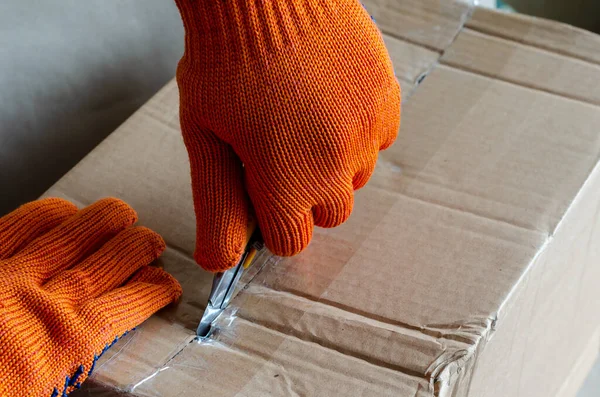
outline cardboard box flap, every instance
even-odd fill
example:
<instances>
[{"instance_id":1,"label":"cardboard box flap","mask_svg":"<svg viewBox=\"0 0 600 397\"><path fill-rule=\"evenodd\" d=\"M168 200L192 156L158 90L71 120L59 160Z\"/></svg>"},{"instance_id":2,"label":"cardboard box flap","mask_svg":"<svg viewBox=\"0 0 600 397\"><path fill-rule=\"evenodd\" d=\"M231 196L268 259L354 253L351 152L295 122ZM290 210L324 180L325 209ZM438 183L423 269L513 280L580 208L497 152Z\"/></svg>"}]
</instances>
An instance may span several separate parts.
<instances>
[{"instance_id":1,"label":"cardboard box flap","mask_svg":"<svg viewBox=\"0 0 600 397\"><path fill-rule=\"evenodd\" d=\"M399 142L381 155L380 168L386 170L375 174L372 185L434 204L467 212L484 218L551 235L598 160L600 149L600 139L595 127L600 121L599 107L498 80L440 65L428 76L405 107L405 113ZM599 83L600 69L594 69Z\"/></svg>"},{"instance_id":2,"label":"cardboard box flap","mask_svg":"<svg viewBox=\"0 0 600 397\"><path fill-rule=\"evenodd\" d=\"M450 45L469 17L472 7L473 1L455 0L406 0L402 1L392 0L370 0L362 2L375 20L380 29L388 36L395 37L441 53L446 48Z\"/></svg>"},{"instance_id":3,"label":"cardboard box flap","mask_svg":"<svg viewBox=\"0 0 600 397\"><path fill-rule=\"evenodd\" d=\"M599 65L535 47L482 33L469 29L465 29L458 36L456 41L445 53L441 60L442 63L486 76L580 101L586 102L596 105L600 105L600 92L598 85Z\"/></svg>"},{"instance_id":4,"label":"cardboard box flap","mask_svg":"<svg viewBox=\"0 0 600 397\"><path fill-rule=\"evenodd\" d=\"M600 64L600 53L598 49L600 45L600 36L585 30L569 25L547 20L516 14L506 14L483 8L476 8L466 26L472 29L495 36L505 38L565 55L597 64Z\"/></svg>"},{"instance_id":5,"label":"cardboard box flap","mask_svg":"<svg viewBox=\"0 0 600 397\"><path fill-rule=\"evenodd\" d=\"M437 52L418 45L412 44L397 38L386 35L384 35L384 40L390 54L394 67L395 74L401 86L403 103L409 98L420 81L438 61L440 54Z\"/></svg>"},{"instance_id":6,"label":"cardboard box flap","mask_svg":"<svg viewBox=\"0 0 600 397\"><path fill-rule=\"evenodd\" d=\"M393 0L370 0L362 2L384 34L384 39L393 61L396 75L401 84L403 97L403 101L407 100L421 80L437 62L441 54L452 42L467 20L473 6L473 0L451 0L447 1L429 0L413 0L400 2Z\"/></svg>"},{"instance_id":7,"label":"cardboard box flap","mask_svg":"<svg viewBox=\"0 0 600 397\"><path fill-rule=\"evenodd\" d=\"M357 215L341 228L318 232L317 237L304 254L296 258L286 259L262 271L254 281L273 289L292 293L357 314L402 327L435 331L439 333L465 332L472 327L482 332L493 319L493 315L512 284L546 239L545 235L411 198L367 188L356 200L355 209ZM380 204L379 197L392 201L387 208Z\"/></svg>"}]
</instances>

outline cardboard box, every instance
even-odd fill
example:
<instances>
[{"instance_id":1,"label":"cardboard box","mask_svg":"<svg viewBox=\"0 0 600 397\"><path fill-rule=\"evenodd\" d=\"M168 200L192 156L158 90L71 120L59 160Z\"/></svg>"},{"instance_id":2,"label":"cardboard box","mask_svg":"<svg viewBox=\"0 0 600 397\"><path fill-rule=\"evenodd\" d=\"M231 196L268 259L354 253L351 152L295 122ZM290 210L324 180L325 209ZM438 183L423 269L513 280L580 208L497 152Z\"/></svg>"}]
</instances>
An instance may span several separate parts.
<instances>
[{"instance_id":1,"label":"cardboard box","mask_svg":"<svg viewBox=\"0 0 600 397\"><path fill-rule=\"evenodd\" d=\"M194 222L187 157L179 132L177 87L172 81L49 191L84 206L110 194L124 199L139 211L141 222L162 234L169 246L161 262L184 286L182 303L157 314L109 350L99 363L84 395L187 396L322 396L493 397L574 396L599 351L600 265L600 37L568 26L470 7L462 2L431 0L370 0L366 4L384 32L404 93L403 125L396 145L382 153L371 182L356 194L355 210L346 225L330 230L318 229L307 252L287 260L264 255L218 324L219 328L210 342L194 342L194 330L204 308L212 276L198 268L191 257L194 247Z\"/></svg>"}]
</instances>

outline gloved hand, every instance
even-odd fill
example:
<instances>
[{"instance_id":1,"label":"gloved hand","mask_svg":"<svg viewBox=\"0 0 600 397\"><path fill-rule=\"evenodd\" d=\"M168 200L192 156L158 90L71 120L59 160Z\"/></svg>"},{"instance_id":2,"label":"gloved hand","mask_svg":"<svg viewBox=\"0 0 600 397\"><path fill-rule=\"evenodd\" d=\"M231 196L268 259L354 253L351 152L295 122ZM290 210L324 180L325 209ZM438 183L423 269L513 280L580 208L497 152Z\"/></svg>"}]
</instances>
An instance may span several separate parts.
<instances>
[{"instance_id":1,"label":"gloved hand","mask_svg":"<svg viewBox=\"0 0 600 397\"><path fill-rule=\"evenodd\" d=\"M396 138L400 120L400 90L382 36L364 8L357 0L230 0L226 1L176 0L185 26L185 52L178 66L177 77L180 93L180 117L182 133L190 158L197 227L196 261L207 270L221 271L235 265L243 250L246 239L246 227L253 208L267 247L275 254L289 256L302 251L310 241L314 226L333 227L345 221L352 211L354 190L363 186L373 173L379 150L389 147Z\"/></svg>"},{"instance_id":2,"label":"gloved hand","mask_svg":"<svg viewBox=\"0 0 600 397\"><path fill-rule=\"evenodd\" d=\"M81 211L68 202L58 199L46 199L28 204L0 219L0 395L4 397L50 397L63 396L79 385L89 376L99 355L119 337L141 323L157 310L179 298L181 289L177 281L161 269L146 266L161 254L165 246L160 236L148 229L141 227L130 227L136 220L136 213L123 202L113 199L102 200Z\"/></svg>"}]
</instances>

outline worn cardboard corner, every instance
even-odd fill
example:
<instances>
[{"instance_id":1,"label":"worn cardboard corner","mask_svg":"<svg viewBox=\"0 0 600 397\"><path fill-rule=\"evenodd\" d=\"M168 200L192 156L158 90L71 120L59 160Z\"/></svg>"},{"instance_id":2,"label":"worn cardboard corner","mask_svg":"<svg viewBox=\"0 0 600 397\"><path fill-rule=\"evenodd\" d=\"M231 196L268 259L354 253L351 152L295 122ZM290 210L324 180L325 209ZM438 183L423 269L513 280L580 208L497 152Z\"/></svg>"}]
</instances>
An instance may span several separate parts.
<instances>
[{"instance_id":1,"label":"worn cardboard corner","mask_svg":"<svg viewBox=\"0 0 600 397\"><path fill-rule=\"evenodd\" d=\"M369 0L365 5L380 25L405 94L402 127L396 144L382 154L370 183L356 194L354 212L348 222L335 229L317 229L309 249L292 259L264 258L259 272L244 280L248 283L219 321L217 331L207 343L193 342L193 331L204 307L212 278L193 264L194 224L187 158L179 135L177 89L172 81L45 195L61 195L83 206L109 194L124 199L138 211L141 222L160 233L169 245L161 262L182 284L185 292L180 304L160 312L101 358L88 395L184 396L355 395L425 397L573 396L583 376L572 368L587 369L597 353L600 297L596 284L600 277L600 165L600 96L600 39L595 35L552 22L470 8L465 2Z\"/></svg>"}]
</instances>

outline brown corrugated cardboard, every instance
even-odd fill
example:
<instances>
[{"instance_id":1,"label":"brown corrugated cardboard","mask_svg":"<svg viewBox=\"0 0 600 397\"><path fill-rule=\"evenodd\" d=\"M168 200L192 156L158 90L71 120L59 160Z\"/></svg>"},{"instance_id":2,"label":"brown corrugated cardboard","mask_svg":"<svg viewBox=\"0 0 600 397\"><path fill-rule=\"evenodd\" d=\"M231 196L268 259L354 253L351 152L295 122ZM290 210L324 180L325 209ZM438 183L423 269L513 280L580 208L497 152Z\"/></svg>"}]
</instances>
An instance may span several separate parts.
<instances>
[{"instance_id":1,"label":"brown corrugated cardboard","mask_svg":"<svg viewBox=\"0 0 600 397\"><path fill-rule=\"evenodd\" d=\"M461 2L373 0L366 4L383 28L399 79L405 91L402 129L396 144L382 154L371 182L356 194L354 213L347 223L336 229L317 229L309 249L295 258L279 259L265 254L244 280L244 286L218 323L219 329L208 342L197 343L192 336L205 304L212 277L193 263L194 224L187 158L179 132L176 88L173 81L45 194L67 197L83 206L109 194L126 200L139 212L141 222L162 234L169 246L161 263L183 283L183 302L156 315L113 347L99 363L88 392L92 395L185 396L212 395L221 396L454 396L573 396L598 351L600 292L595 286L600 278L600 129L600 68L593 52L600 53L600 40L594 35L558 24L469 8ZM556 37L585 44L585 48L572 49Z\"/></svg>"}]
</instances>

